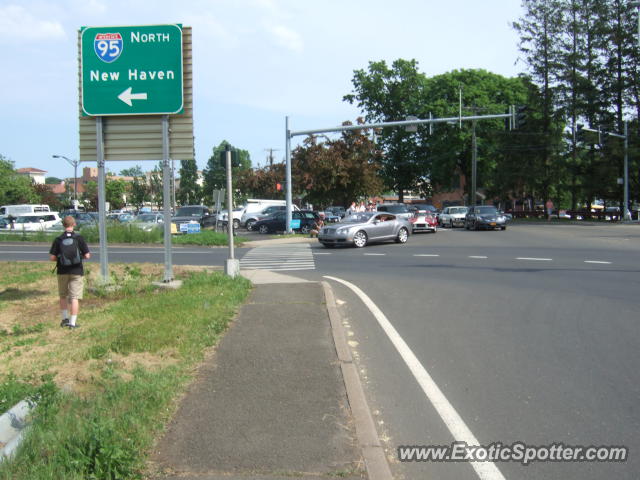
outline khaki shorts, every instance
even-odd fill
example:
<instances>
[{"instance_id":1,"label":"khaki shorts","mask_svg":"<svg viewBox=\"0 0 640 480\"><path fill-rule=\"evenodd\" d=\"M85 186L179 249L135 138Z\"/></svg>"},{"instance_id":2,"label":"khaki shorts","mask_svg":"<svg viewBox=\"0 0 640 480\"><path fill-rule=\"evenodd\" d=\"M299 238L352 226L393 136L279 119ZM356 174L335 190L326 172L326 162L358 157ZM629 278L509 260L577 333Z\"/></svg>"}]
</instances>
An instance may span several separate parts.
<instances>
[{"instance_id":1,"label":"khaki shorts","mask_svg":"<svg viewBox=\"0 0 640 480\"><path fill-rule=\"evenodd\" d=\"M64 274L57 275L58 281L58 289L60 298L82 299L83 295L83 288L84 284L82 275Z\"/></svg>"}]
</instances>

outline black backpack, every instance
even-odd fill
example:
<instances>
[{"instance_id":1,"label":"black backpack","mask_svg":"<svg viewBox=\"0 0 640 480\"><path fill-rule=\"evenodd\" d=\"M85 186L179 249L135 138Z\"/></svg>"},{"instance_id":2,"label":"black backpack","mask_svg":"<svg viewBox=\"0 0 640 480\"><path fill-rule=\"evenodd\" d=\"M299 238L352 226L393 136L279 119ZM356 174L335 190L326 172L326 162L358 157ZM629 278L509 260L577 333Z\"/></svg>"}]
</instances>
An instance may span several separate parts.
<instances>
[{"instance_id":1,"label":"black backpack","mask_svg":"<svg viewBox=\"0 0 640 480\"><path fill-rule=\"evenodd\" d=\"M73 266L81 264L82 262L78 240L75 234L68 236L65 233L60 240L60 252L58 255L59 264L62 266Z\"/></svg>"}]
</instances>

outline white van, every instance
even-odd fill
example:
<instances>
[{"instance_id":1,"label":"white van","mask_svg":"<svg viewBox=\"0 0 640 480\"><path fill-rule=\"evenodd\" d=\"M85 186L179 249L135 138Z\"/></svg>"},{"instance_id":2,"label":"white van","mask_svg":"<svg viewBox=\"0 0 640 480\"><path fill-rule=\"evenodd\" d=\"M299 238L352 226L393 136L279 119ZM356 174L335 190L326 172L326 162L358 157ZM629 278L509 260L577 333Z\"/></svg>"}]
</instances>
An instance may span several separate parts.
<instances>
[{"instance_id":1,"label":"white van","mask_svg":"<svg viewBox=\"0 0 640 480\"><path fill-rule=\"evenodd\" d=\"M51 211L48 205L24 204L19 205L10 205L0 206L0 217L6 217L11 216L16 217L20 215L26 214L30 214L47 212Z\"/></svg>"},{"instance_id":2,"label":"white van","mask_svg":"<svg viewBox=\"0 0 640 480\"><path fill-rule=\"evenodd\" d=\"M252 199L248 199L246 205L243 210L240 220L241 225L246 227L258 219L258 215L267 208L273 206L279 206L286 208L286 200L274 200ZM297 206L293 205L293 210L299 210Z\"/></svg>"},{"instance_id":3,"label":"white van","mask_svg":"<svg viewBox=\"0 0 640 480\"><path fill-rule=\"evenodd\" d=\"M61 220L56 211L46 213L30 213L19 215L16 218L13 225L13 229L17 231L43 231L61 225Z\"/></svg>"}]
</instances>

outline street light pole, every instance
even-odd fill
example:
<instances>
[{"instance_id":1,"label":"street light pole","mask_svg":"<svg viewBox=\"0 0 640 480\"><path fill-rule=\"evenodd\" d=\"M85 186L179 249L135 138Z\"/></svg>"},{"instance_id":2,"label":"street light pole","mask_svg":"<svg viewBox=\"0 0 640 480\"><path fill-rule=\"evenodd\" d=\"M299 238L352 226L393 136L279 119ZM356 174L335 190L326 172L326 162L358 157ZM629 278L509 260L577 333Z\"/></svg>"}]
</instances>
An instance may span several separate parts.
<instances>
[{"instance_id":1,"label":"street light pole","mask_svg":"<svg viewBox=\"0 0 640 480\"><path fill-rule=\"evenodd\" d=\"M78 160L73 160L61 155L52 155L53 158L62 158L74 167L74 208L76 208L77 202L77 169L79 162Z\"/></svg>"}]
</instances>

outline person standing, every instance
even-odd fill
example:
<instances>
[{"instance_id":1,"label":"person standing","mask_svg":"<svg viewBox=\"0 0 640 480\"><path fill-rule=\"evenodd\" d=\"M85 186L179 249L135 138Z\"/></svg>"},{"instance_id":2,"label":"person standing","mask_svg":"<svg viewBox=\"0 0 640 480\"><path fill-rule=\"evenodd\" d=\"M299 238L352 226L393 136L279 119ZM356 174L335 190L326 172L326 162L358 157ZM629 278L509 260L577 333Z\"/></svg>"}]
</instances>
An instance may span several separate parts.
<instances>
[{"instance_id":1,"label":"person standing","mask_svg":"<svg viewBox=\"0 0 640 480\"><path fill-rule=\"evenodd\" d=\"M84 277L83 260L90 259L90 252L87 244L83 237L73 231L76 223L72 216L66 216L63 220L64 233L53 241L50 251L50 260L56 262L60 311L62 320L59 326L74 329L80 326L77 322L77 318L79 311L79 301L83 297Z\"/></svg>"}]
</instances>

